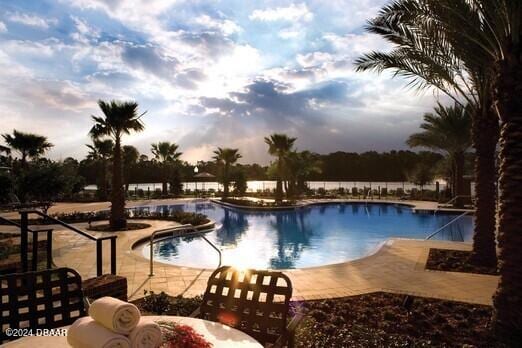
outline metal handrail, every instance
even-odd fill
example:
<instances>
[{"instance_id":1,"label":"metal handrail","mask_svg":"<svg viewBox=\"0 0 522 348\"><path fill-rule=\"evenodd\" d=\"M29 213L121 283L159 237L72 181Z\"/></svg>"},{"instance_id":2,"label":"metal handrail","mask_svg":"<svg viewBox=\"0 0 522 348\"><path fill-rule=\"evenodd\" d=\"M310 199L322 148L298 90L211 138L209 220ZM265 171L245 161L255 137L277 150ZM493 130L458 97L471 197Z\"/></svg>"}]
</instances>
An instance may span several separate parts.
<instances>
[{"instance_id":1,"label":"metal handrail","mask_svg":"<svg viewBox=\"0 0 522 348\"><path fill-rule=\"evenodd\" d=\"M110 259L111 274L116 274L116 235L101 237L96 237L58 219L52 217L38 210L21 210L19 212L21 216L21 221L20 225L21 233L21 244L20 249L22 261L22 267L24 271L27 271L27 232L30 232L28 225L28 214L34 214L38 215L81 235L91 240L96 242L96 262L97 276L101 276L103 272L103 246L102 242L105 240L110 240L110 253L111 261Z\"/></svg>"},{"instance_id":2,"label":"metal handrail","mask_svg":"<svg viewBox=\"0 0 522 348\"><path fill-rule=\"evenodd\" d=\"M49 270L54 264L52 257L52 235L53 229L43 229L33 230L27 227L27 232L31 232L33 237L32 244L32 270L35 271L37 270L38 258L38 250L39 246L38 243L39 237L39 233L46 233L46 266ZM4 217L0 216L0 221L6 224L14 226L22 229L21 225L15 222ZM21 242L22 245L22 234L20 234Z\"/></svg>"},{"instance_id":3,"label":"metal handrail","mask_svg":"<svg viewBox=\"0 0 522 348\"><path fill-rule=\"evenodd\" d=\"M429 240L430 239L445 228L458 220L469 213L469 211L466 211L452 220L446 224L439 228L428 236L425 240Z\"/></svg>"},{"instance_id":4,"label":"metal handrail","mask_svg":"<svg viewBox=\"0 0 522 348\"><path fill-rule=\"evenodd\" d=\"M191 224L183 224L185 225L176 226L169 228L157 230L152 233L149 238L150 254L149 263L150 263L149 267L150 271L149 275L150 277L154 276L154 269L153 271L154 263L154 259L153 246L155 237L157 233L167 233L172 232L174 238L174 233L185 230L190 230L194 232L189 235L201 234L201 237L213 248L218 252L219 258L219 263L218 267L221 267L222 255L221 250L213 243L204 236L203 233L209 230L200 231L194 226ZM180 238L180 235L176 236Z\"/></svg>"}]
</instances>

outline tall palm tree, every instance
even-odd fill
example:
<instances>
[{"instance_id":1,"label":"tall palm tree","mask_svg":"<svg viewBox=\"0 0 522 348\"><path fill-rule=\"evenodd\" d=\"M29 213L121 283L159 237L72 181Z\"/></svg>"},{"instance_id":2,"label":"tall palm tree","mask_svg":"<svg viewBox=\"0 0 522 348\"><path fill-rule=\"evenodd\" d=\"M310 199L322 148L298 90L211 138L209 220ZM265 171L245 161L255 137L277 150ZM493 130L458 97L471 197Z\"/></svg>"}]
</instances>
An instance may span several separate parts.
<instances>
[{"instance_id":1,"label":"tall palm tree","mask_svg":"<svg viewBox=\"0 0 522 348\"><path fill-rule=\"evenodd\" d=\"M496 330L501 334L522 339L522 277L520 273L522 241L522 178L519 173L522 166L522 87L522 2L518 0L411 0L399 2L405 15L394 20L400 23L405 18L411 22L411 18L438 35L436 41L438 45L448 47L466 62L477 65L489 70L486 65L481 65L485 61L492 61L493 72L492 87L485 92L491 93L496 112L502 124L500 133L499 206L498 236L499 248L500 282L494 299L495 311L494 322ZM435 50L432 57L440 56L443 50Z\"/></svg>"},{"instance_id":2,"label":"tall palm tree","mask_svg":"<svg viewBox=\"0 0 522 348\"><path fill-rule=\"evenodd\" d=\"M151 151L155 159L159 161L162 165L163 170L162 177L163 177L162 184L162 191L165 196L168 192L167 184L168 180L168 170L170 165L179 159L183 152L178 152L179 147L177 144L168 142L159 142L156 144L151 144Z\"/></svg>"},{"instance_id":3,"label":"tall palm tree","mask_svg":"<svg viewBox=\"0 0 522 348\"><path fill-rule=\"evenodd\" d=\"M123 180L126 193L129 189L130 179L130 172L133 167L137 162L140 155L138 149L135 147L130 145L126 145L122 147L123 169Z\"/></svg>"},{"instance_id":4,"label":"tall palm tree","mask_svg":"<svg viewBox=\"0 0 522 348\"><path fill-rule=\"evenodd\" d=\"M85 144L90 149L86 157L96 162L99 168L98 167L99 174L98 183L100 199L106 200L108 195L108 181L107 179L108 165L112 157L113 152L114 148L114 142L110 139L93 139L93 144Z\"/></svg>"},{"instance_id":5,"label":"tall palm tree","mask_svg":"<svg viewBox=\"0 0 522 348\"><path fill-rule=\"evenodd\" d=\"M273 156L277 156L277 172L276 197L276 202L281 202L283 196L282 181L285 177L285 161L286 157L292 150L294 143L297 138L292 138L287 136L286 134L275 133L265 138L265 143L269 146L268 153Z\"/></svg>"},{"instance_id":6,"label":"tall palm tree","mask_svg":"<svg viewBox=\"0 0 522 348\"><path fill-rule=\"evenodd\" d=\"M138 104L135 102L122 102L113 100L108 102L99 99L98 104L103 113L104 117L92 116L92 118L95 123L89 133L93 139L109 137L114 141L112 181L110 225L112 230L118 230L126 228L125 201L124 190L122 180L122 159L121 142L123 134L129 134L133 131L138 132L142 131L145 127L140 118L146 113L138 114Z\"/></svg>"},{"instance_id":7,"label":"tall palm tree","mask_svg":"<svg viewBox=\"0 0 522 348\"><path fill-rule=\"evenodd\" d=\"M224 185L223 194L224 198L228 197L229 192L230 178L230 167L235 163L242 157L238 149L226 148L222 148L218 147L218 149L214 151L213 159L219 164L223 164L223 187Z\"/></svg>"},{"instance_id":8,"label":"tall palm tree","mask_svg":"<svg viewBox=\"0 0 522 348\"><path fill-rule=\"evenodd\" d=\"M472 112L472 141L475 152L475 204L476 208L473 247L473 255L470 261L475 264L495 267L497 260L495 238L496 214L496 149L499 133L499 124L497 116L493 109L493 96L491 92L494 79L492 68L494 61L487 55L481 54L480 43L472 39L458 37L445 29L444 23L430 20L433 16L428 9L430 0L398 0L383 8L378 17L370 21L367 28L370 32L380 35L394 45L395 49L390 52L372 52L363 56L356 61L357 71L373 70L378 72L389 69L395 71L395 75L409 79L411 85L419 89L434 87L454 99L456 103L466 103ZM480 21L477 15L470 15L466 20L478 26Z\"/></svg>"},{"instance_id":9,"label":"tall palm tree","mask_svg":"<svg viewBox=\"0 0 522 348\"><path fill-rule=\"evenodd\" d=\"M21 132L13 129L13 134L3 134L2 136L7 145L13 150L15 150L20 153L21 159L21 164L24 169L27 163L27 158L36 158L42 155L53 146L47 139L45 136L41 136L36 134Z\"/></svg>"},{"instance_id":10,"label":"tall palm tree","mask_svg":"<svg viewBox=\"0 0 522 348\"><path fill-rule=\"evenodd\" d=\"M424 122L420 127L423 131L412 135L407 139L407 144L412 147L424 147L443 152L447 155L452 164L455 189L454 193L457 197L456 206L462 206L462 199L458 198L463 196L463 180L465 160L465 154L471 146L471 117L468 109L456 104L452 107L445 107L439 103L434 109L435 113L428 113L424 115Z\"/></svg>"},{"instance_id":11,"label":"tall palm tree","mask_svg":"<svg viewBox=\"0 0 522 348\"><path fill-rule=\"evenodd\" d=\"M321 162L316 158L318 156L308 151L297 152L293 151L287 156L287 173L290 179L289 182L289 187L290 195L301 193L306 189L306 181L309 180L311 175L321 173Z\"/></svg>"}]
</instances>

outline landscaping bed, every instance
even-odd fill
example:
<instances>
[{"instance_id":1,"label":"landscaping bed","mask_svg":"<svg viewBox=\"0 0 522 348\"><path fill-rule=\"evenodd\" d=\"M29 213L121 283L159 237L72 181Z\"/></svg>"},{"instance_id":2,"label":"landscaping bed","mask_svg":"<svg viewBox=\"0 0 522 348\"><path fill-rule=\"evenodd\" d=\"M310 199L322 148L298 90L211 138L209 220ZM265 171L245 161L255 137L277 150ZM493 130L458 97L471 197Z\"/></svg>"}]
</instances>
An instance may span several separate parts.
<instances>
[{"instance_id":1,"label":"landscaping bed","mask_svg":"<svg viewBox=\"0 0 522 348\"><path fill-rule=\"evenodd\" d=\"M124 231L128 231L144 229L151 227L151 224L141 223L127 222L127 224L126 228L115 230L113 230L109 224L103 224L90 226L86 229L90 231L103 232L107 232Z\"/></svg>"},{"instance_id":2,"label":"landscaping bed","mask_svg":"<svg viewBox=\"0 0 522 348\"><path fill-rule=\"evenodd\" d=\"M291 200L287 200L280 203L270 201L258 200L243 199L235 198L223 198L219 201L226 203L239 206L259 208L273 208L296 207L296 201Z\"/></svg>"},{"instance_id":3,"label":"landscaping bed","mask_svg":"<svg viewBox=\"0 0 522 348\"><path fill-rule=\"evenodd\" d=\"M297 330L296 347L438 347L511 347L497 341L490 331L490 320L492 313L492 307L426 298L412 297L405 303L405 296L387 293L374 293L339 299L304 302L302 305L308 314Z\"/></svg>"},{"instance_id":4,"label":"landscaping bed","mask_svg":"<svg viewBox=\"0 0 522 348\"><path fill-rule=\"evenodd\" d=\"M143 315L161 315L184 316L189 316L202 304L202 297L198 296L191 298L186 298L179 296L174 297L162 292L157 294L152 291L144 290L144 297L130 302L137 306Z\"/></svg>"},{"instance_id":5,"label":"landscaping bed","mask_svg":"<svg viewBox=\"0 0 522 348\"><path fill-rule=\"evenodd\" d=\"M126 211L126 219L141 219L164 220L177 222L181 224L191 224L196 226L208 223L210 220L203 214L189 212L175 211L171 211L167 210L159 212L155 211L150 211L143 209L138 210L131 208ZM91 222L109 220L110 215L110 211L98 211L94 212L78 212L54 214L53 217L67 223L74 223ZM53 222L43 218L39 219L29 219L29 225L42 225L53 224ZM21 221L16 219L11 221L19 223Z\"/></svg>"},{"instance_id":6,"label":"landscaping bed","mask_svg":"<svg viewBox=\"0 0 522 348\"><path fill-rule=\"evenodd\" d=\"M337 299L299 302L291 302L291 311L303 311L307 314L296 331L296 347L412 347L463 347L506 348L516 346L497 341L490 331L490 320L492 313L492 307L451 301L414 297L408 297L404 295L385 293L374 293ZM201 304L201 297L190 298L174 297L162 293L156 294L144 291L146 297L133 301L143 313L154 315L177 315L188 316Z\"/></svg>"},{"instance_id":7,"label":"landscaping bed","mask_svg":"<svg viewBox=\"0 0 522 348\"><path fill-rule=\"evenodd\" d=\"M426 265L426 269L444 271L472 273L494 275L498 275L498 269L491 267L476 266L468 262L471 255L471 251L440 249L430 248L428 259Z\"/></svg>"}]
</instances>

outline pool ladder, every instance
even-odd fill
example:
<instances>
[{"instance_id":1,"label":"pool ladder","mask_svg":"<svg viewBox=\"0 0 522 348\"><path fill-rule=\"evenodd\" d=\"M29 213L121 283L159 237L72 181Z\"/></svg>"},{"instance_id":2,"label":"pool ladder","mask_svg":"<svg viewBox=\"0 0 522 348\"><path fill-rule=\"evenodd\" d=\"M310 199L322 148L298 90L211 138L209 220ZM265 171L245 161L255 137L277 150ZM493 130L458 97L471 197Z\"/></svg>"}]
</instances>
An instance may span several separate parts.
<instances>
[{"instance_id":1,"label":"pool ladder","mask_svg":"<svg viewBox=\"0 0 522 348\"><path fill-rule=\"evenodd\" d=\"M203 234L215 229L199 230L191 224L186 224L177 226L170 228L158 230L154 231L150 236L149 240L150 250L150 270L149 277L154 276L154 256L153 249L154 239L157 233L168 234L166 233L172 232L172 237L193 236L198 234L202 238L219 254L219 260L218 269L221 265L222 261L222 251ZM192 231L192 233L181 235L178 233L182 231Z\"/></svg>"}]
</instances>

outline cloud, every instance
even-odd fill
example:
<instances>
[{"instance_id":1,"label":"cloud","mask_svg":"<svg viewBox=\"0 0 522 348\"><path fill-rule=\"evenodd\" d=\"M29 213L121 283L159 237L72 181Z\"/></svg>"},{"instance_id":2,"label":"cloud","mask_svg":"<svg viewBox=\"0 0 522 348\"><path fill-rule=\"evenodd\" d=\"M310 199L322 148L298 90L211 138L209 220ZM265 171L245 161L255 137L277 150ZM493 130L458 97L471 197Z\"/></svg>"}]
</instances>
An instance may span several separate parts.
<instances>
[{"instance_id":1,"label":"cloud","mask_svg":"<svg viewBox=\"0 0 522 348\"><path fill-rule=\"evenodd\" d=\"M0 33L2 33L7 32L7 28L5 24L5 22L4 24L1 20L0 23Z\"/></svg>"},{"instance_id":2,"label":"cloud","mask_svg":"<svg viewBox=\"0 0 522 348\"><path fill-rule=\"evenodd\" d=\"M13 13L9 13L7 17L9 21L26 25L43 29L48 29L50 25L55 25L58 23L57 19L49 19L30 14L15 12Z\"/></svg>"},{"instance_id":3,"label":"cloud","mask_svg":"<svg viewBox=\"0 0 522 348\"><path fill-rule=\"evenodd\" d=\"M301 21L310 22L313 18L313 13L310 11L305 3L297 4L297 5L292 3L290 6L286 7L268 8L263 10L257 9L253 11L249 18L250 20L254 20L267 22L282 21L291 21L289 22Z\"/></svg>"},{"instance_id":4,"label":"cloud","mask_svg":"<svg viewBox=\"0 0 522 348\"><path fill-rule=\"evenodd\" d=\"M206 79L206 75L204 73L201 69L188 69L178 73L175 77L175 82L178 86L189 89L196 89L199 81L200 82Z\"/></svg>"},{"instance_id":5,"label":"cloud","mask_svg":"<svg viewBox=\"0 0 522 348\"><path fill-rule=\"evenodd\" d=\"M194 22L208 29L219 30L225 35L229 35L240 32L243 29L233 21L228 19L221 19L213 18L205 14L195 18Z\"/></svg>"},{"instance_id":6,"label":"cloud","mask_svg":"<svg viewBox=\"0 0 522 348\"><path fill-rule=\"evenodd\" d=\"M127 63L131 68L139 68L151 73L160 78L171 79L174 75L178 61L175 57L169 57L162 53L160 49L149 44L143 45L139 45L131 43L123 43L122 57L123 61Z\"/></svg>"},{"instance_id":7,"label":"cloud","mask_svg":"<svg viewBox=\"0 0 522 348\"><path fill-rule=\"evenodd\" d=\"M337 53L344 53L355 57L373 50L385 51L391 49L391 45L388 43L378 35L369 33L358 34L350 33L344 35L340 35L333 33L325 33L322 38L327 41Z\"/></svg>"}]
</instances>

